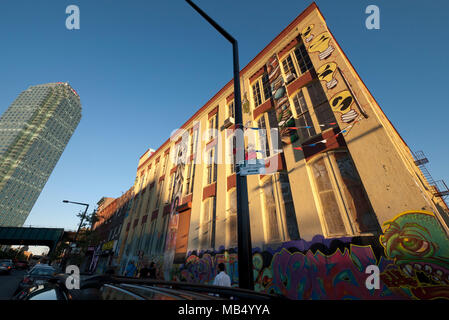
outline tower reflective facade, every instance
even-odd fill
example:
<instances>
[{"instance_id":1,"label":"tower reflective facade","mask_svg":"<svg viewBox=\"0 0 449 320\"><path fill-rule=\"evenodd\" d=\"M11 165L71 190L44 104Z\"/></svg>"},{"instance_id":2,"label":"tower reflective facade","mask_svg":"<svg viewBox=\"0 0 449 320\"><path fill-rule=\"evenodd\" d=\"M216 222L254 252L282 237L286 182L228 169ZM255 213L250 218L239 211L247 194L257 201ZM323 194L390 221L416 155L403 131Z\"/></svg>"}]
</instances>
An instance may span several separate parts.
<instances>
[{"instance_id":1,"label":"tower reflective facade","mask_svg":"<svg viewBox=\"0 0 449 320\"><path fill-rule=\"evenodd\" d=\"M79 122L81 118L81 105L79 96L73 88L67 83L58 82L32 86L21 93L0 118L0 226L22 226L25 221Z\"/></svg>"}]
</instances>

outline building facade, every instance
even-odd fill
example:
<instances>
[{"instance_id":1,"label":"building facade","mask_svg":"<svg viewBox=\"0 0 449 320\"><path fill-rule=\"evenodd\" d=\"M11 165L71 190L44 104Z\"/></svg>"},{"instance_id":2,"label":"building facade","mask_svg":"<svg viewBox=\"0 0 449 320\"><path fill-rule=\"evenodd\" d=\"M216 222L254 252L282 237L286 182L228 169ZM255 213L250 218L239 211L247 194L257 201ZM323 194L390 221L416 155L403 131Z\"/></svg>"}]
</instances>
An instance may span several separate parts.
<instances>
[{"instance_id":1,"label":"building facade","mask_svg":"<svg viewBox=\"0 0 449 320\"><path fill-rule=\"evenodd\" d=\"M0 226L22 226L26 219L78 124L81 118L81 105L79 96L68 83L50 83L30 87L21 93L0 118Z\"/></svg>"},{"instance_id":2,"label":"building facade","mask_svg":"<svg viewBox=\"0 0 449 320\"><path fill-rule=\"evenodd\" d=\"M130 188L127 192L123 193L121 197L115 198L104 197L98 201L96 214L97 220L92 227L93 232L92 241L89 246L90 250L89 255L90 258L88 268L88 272L103 273L108 269L117 267L117 259L120 246L119 238L123 225L124 218L128 214L130 205L133 197L133 188Z\"/></svg>"},{"instance_id":3,"label":"building facade","mask_svg":"<svg viewBox=\"0 0 449 320\"><path fill-rule=\"evenodd\" d=\"M241 140L232 138L243 132L247 161L257 159L265 164L265 172L247 176L253 257L254 278L256 290L279 293L295 299L422 299L449 296L449 247L448 208L437 188L425 178L408 147L381 109L349 61L329 29L318 7L313 3L292 22L253 59L240 73L244 131L234 127L233 80L228 83L200 109L169 139L152 154L144 154L139 161L134 188L135 198L121 234L124 256L119 258L123 269L129 260L149 260L157 262L160 278L211 283L216 275L218 263L225 262L234 286L238 284L236 180L236 151ZM380 288L367 288L367 268L373 265L380 270Z\"/></svg>"}]
</instances>

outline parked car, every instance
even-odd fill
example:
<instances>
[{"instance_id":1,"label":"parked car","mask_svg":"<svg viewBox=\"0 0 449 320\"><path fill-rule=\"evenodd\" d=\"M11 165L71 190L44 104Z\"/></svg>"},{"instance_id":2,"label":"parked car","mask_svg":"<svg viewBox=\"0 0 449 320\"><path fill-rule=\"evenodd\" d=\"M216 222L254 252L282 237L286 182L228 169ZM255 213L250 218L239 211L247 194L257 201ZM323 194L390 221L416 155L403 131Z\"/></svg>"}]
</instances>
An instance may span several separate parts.
<instances>
[{"instance_id":1,"label":"parked car","mask_svg":"<svg viewBox=\"0 0 449 320\"><path fill-rule=\"evenodd\" d=\"M40 285L36 284L21 291L12 299L17 300L127 300L232 300L263 300L267 301L286 300L286 298L281 296L262 293L249 290L230 287L224 287L183 282L176 282L145 279L139 279L106 275L94 276L81 280L80 289L67 289L65 283L68 275L56 277Z\"/></svg>"},{"instance_id":2,"label":"parked car","mask_svg":"<svg viewBox=\"0 0 449 320\"><path fill-rule=\"evenodd\" d=\"M39 263L42 258L42 256L38 255L34 255L29 259L29 263L30 267L34 267L35 265Z\"/></svg>"},{"instance_id":3,"label":"parked car","mask_svg":"<svg viewBox=\"0 0 449 320\"><path fill-rule=\"evenodd\" d=\"M11 260L2 260L4 261L0 261L0 273L3 274L10 274L13 267L14 266Z\"/></svg>"},{"instance_id":4,"label":"parked car","mask_svg":"<svg viewBox=\"0 0 449 320\"><path fill-rule=\"evenodd\" d=\"M16 292L17 293L25 289L33 287L36 285L41 285L54 278L56 274L56 270L52 266L41 264L35 266L25 274L23 280L20 282Z\"/></svg>"},{"instance_id":5,"label":"parked car","mask_svg":"<svg viewBox=\"0 0 449 320\"><path fill-rule=\"evenodd\" d=\"M15 268L19 270L25 270L29 268L29 265L27 261L16 261L15 264Z\"/></svg>"}]
</instances>

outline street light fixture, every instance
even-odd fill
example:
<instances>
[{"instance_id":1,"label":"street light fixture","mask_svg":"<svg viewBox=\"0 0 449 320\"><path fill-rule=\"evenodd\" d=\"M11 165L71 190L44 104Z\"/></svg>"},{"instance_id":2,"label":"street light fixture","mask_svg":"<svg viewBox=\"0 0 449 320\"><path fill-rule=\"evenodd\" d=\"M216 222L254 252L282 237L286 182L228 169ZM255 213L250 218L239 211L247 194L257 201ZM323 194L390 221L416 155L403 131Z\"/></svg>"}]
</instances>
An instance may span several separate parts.
<instances>
[{"instance_id":1,"label":"street light fixture","mask_svg":"<svg viewBox=\"0 0 449 320\"><path fill-rule=\"evenodd\" d=\"M79 225L78 229L75 235L73 243L74 242L75 244L80 230L83 223L88 210L89 204L77 202L75 202L67 200L63 200L63 203L69 203L81 205L86 206L86 208L82 216L81 221Z\"/></svg>"},{"instance_id":2,"label":"street light fixture","mask_svg":"<svg viewBox=\"0 0 449 320\"><path fill-rule=\"evenodd\" d=\"M254 285L252 261L252 249L250 229L250 222L248 200L247 180L246 175L240 175L240 170L236 170L237 217L238 243L238 259L239 287L247 289L254 290ZM185 1L191 6L222 35L232 44L233 50L233 64L234 86L235 128L243 130L243 121L241 101L240 80L240 74L238 48L237 40L235 39L212 19L206 13L190 0ZM245 159L244 154L244 148L239 148L235 150L237 159Z\"/></svg>"}]
</instances>

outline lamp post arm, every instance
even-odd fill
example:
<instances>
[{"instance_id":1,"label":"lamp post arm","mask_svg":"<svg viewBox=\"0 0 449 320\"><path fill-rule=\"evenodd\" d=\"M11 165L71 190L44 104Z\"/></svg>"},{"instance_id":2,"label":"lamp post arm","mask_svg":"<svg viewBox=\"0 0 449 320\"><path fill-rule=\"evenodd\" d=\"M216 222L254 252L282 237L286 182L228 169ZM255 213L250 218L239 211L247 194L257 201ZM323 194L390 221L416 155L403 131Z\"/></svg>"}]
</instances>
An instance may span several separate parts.
<instances>
[{"instance_id":1,"label":"lamp post arm","mask_svg":"<svg viewBox=\"0 0 449 320\"><path fill-rule=\"evenodd\" d=\"M229 41L232 43L236 43L237 42L232 36L210 17L201 9L195 4L190 0L186 0L186 2L190 5L206 20L219 32Z\"/></svg>"}]
</instances>

